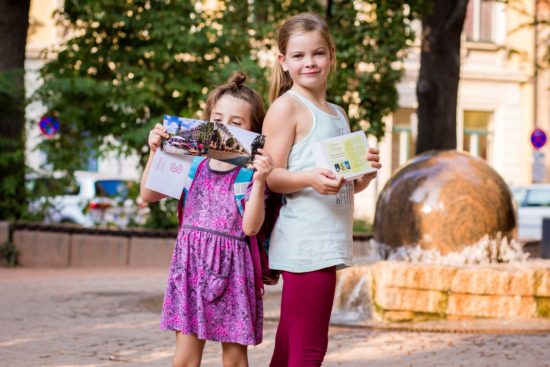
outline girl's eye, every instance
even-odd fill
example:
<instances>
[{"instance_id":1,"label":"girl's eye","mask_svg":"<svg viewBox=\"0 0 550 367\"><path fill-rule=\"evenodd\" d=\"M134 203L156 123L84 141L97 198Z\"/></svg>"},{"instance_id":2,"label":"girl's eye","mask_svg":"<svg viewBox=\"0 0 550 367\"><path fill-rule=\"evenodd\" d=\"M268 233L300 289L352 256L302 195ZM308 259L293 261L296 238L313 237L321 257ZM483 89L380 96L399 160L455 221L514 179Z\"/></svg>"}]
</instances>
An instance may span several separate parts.
<instances>
[{"instance_id":1,"label":"girl's eye","mask_svg":"<svg viewBox=\"0 0 550 367\"><path fill-rule=\"evenodd\" d=\"M292 58L294 59L298 59L302 57L302 55L293 55Z\"/></svg>"},{"instance_id":2,"label":"girl's eye","mask_svg":"<svg viewBox=\"0 0 550 367\"><path fill-rule=\"evenodd\" d=\"M236 121L232 121L231 124L236 126L240 126L241 124L241 123Z\"/></svg>"},{"instance_id":3,"label":"girl's eye","mask_svg":"<svg viewBox=\"0 0 550 367\"><path fill-rule=\"evenodd\" d=\"M314 54L318 55L322 55L326 54L322 51L319 51Z\"/></svg>"},{"instance_id":4,"label":"girl's eye","mask_svg":"<svg viewBox=\"0 0 550 367\"><path fill-rule=\"evenodd\" d=\"M221 119L217 118L218 119L214 119L213 122L221 122Z\"/></svg>"}]
</instances>

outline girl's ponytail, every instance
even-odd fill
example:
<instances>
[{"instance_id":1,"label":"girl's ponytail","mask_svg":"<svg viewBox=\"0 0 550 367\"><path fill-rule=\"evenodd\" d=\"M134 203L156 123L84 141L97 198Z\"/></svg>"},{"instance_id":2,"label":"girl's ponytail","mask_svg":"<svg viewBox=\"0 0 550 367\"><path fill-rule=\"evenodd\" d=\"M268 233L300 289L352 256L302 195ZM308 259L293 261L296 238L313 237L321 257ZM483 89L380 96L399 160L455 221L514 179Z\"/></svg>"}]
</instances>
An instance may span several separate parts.
<instances>
[{"instance_id":1,"label":"girl's ponytail","mask_svg":"<svg viewBox=\"0 0 550 367\"><path fill-rule=\"evenodd\" d=\"M288 73L283 70L281 65L277 59L274 65L269 88L269 100L270 104L281 95L287 91L292 88L293 82Z\"/></svg>"}]
</instances>

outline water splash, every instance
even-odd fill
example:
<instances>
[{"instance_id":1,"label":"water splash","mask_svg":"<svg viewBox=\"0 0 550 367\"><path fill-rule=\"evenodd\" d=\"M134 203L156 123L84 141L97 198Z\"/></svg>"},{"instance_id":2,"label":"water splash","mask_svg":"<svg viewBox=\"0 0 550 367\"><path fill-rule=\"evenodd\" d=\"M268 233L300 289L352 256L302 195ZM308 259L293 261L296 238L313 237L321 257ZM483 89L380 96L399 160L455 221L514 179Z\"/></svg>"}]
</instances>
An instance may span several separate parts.
<instances>
[{"instance_id":1,"label":"water splash","mask_svg":"<svg viewBox=\"0 0 550 367\"><path fill-rule=\"evenodd\" d=\"M499 234L493 238L486 236L476 243L466 247L461 252L455 252L444 255L435 249L430 250L421 248L419 245L407 246L402 246L394 249L373 239L363 244L369 248L362 251L368 255L358 257L355 261L356 264L367 264L382 260L386 260L405 261L415 263L435 264L456 266L474 264L510 263L527 261L529 254L524 251L522 243L514 239L510 239Z\"/></svg>"},{"instance_id":2,"label":"water splash","mask_svg":"<svg viewBox=\"0 0 550 367\"><path fill-rule=\"evenodd\" d=\"M460 252L455 252L443 255L437 250L426 250L417 245L413 247L401 247L389 252L387 260L393 260L406 261L414 263L418 263L435 264L457 266L471 264L483 264L504 263L523 262L527 261L529 254L523 251L523 245L518 241L504 237L499 234L494 238L486 236L476 243L466 247Z\"/></svg>"}]
</instances>

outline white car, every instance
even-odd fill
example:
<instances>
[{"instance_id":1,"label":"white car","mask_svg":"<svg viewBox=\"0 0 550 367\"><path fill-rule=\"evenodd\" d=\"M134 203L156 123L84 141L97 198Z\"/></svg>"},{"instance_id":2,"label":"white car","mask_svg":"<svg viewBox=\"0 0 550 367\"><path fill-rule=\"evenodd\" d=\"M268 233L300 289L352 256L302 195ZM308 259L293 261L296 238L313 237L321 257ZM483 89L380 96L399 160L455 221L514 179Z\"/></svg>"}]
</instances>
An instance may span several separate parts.
<instances>
[{"instance_id":1,"label":"white car","mask_svg":"<svg viewBox=\"0 0 550 367\"><path fill-rule=\"evenodd\" d=\"M518 239L521 241L538 241L542 239L542 224L543 218L550 218L550 184L534 184L525 186L512 188L512 193L517 203L518 209L517 217Z\"/></svg>"},{"instance_id":2,"label":"white car","mask_svg":"<svg viewBox=\"0 0 550 367\"><path fill-rule=\"evenodd\" d=\"M30 203L30 211L38 212L43 206L45 221L51 223L69 223L78 224L86 227L110 225L123 228L133 223L139 225L144 223L148 210L147 206L139 199L131 200L130 190L138 190L138 183L132 180L120 177L103 175L93 172L76 171L74 175L75 181L68 184L64 183L63 193L46 198L42 197ZM55 178L49 177L41 177L30 180L34 186L42 185L42 190L51 186L55 186ZM36 191L36 187L31 188Z\"/></svg>"}]
</instances>

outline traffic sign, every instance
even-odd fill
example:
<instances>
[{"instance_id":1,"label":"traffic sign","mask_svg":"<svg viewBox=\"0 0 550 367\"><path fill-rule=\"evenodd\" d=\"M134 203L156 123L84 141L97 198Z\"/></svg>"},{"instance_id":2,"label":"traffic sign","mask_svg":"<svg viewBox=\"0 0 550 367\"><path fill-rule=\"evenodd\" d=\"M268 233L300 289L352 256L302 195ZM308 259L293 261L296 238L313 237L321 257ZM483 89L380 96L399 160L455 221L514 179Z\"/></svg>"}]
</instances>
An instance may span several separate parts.
<instances>
[{"instance_id":1,"label":"traffic sign","mask_svg":"<svg viewBox=\"0 0 550 367\"><path fill-rule=\"evenodd\" d=\"M38 124L40 129L42 133L48 137L52 137L53 136L59 131L60 123L58 119L53 116L43 115Z\"/></svg>"},{"instance_id":2,"label":"traffic sign","mask_svg":"<svg viewBox=\"0 0 550 367\"><path fill-rule=\"evenodd\" d=\"M536 149L538 149L542 148L545 144L547 140L547 138L546 134L542 129L538 128L537 128L533 130L533 131L530 138L532 146Z\"/></svg>"}]
</instances>

